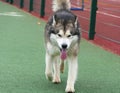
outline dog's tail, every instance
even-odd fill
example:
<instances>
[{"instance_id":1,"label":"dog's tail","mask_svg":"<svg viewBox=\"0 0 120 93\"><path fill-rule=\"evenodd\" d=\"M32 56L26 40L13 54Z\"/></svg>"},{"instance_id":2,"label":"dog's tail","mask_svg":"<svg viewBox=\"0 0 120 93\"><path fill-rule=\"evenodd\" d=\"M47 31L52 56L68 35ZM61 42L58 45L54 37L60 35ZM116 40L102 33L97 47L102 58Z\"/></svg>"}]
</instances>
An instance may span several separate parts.
<instances>
[{"instance_id":1,"label":"dog's tail","mask_svg":"<svg viewBox=\"0 0 120 93\"><path fill-rule=\"evenodd\" d=\"M54 12L55 12L61 9L65 9L70 10L71 6L70 0L53 0L53 7L52 8Z\"/></svg>"}]
</instances>

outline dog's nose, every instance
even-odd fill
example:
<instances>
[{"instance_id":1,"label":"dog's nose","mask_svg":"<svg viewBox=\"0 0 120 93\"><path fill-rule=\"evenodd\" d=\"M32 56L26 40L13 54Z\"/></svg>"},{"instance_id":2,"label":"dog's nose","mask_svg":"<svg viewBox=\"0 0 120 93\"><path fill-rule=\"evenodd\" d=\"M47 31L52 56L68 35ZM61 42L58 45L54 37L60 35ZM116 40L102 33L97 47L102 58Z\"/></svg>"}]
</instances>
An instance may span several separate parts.
<instances>
[{"instance_id":1,"label":"dog's nose","mask_svg":"<svg viewBox=\"0 0 120 93\"><path fill-rule=\"evenodd\" d=\"M62 48L65 49L67 48L67 44L62 44Z\"/></svg>"}]
</instances>

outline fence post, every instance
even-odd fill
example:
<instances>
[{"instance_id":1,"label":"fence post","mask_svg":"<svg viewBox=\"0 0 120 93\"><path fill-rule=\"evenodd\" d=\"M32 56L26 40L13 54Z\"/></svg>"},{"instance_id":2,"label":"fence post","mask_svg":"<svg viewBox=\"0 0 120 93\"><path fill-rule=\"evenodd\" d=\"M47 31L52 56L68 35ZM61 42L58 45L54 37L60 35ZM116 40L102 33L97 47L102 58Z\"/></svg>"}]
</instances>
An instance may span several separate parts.
<instances>
[{"instance_id":1,"label":"fence post","mask_svg":"<svg viewBox=\"0 0 120 93\"><path fill-rule=\"evenodd\" d=\"M30 0L29 12L33 11L33 0Z\"/></svg>"},{"instance_id":2,"label":"fence post","mask_svg":"<svg viewBox=\"0 0 120 93\"><path fill-rule=\"evenodd\" d=\"M10 4L13 4L13 0L10 0Z\"/></svg>"},{"instance_id":3,"label":"fence post","mask_svg":"<svg viewBox=\"0 0 120 93\"><path fill-rule=\"evenodd\" d=\"M9 2L9 0L6 0L6 2Z\"/></svg>"},{"instance_id":4,"label":"fence post","mask_svg":"<svg viewBox=\"0 0 120 93\"><path fill-rule=\"evenodd\" d=\"M91 9L90 22L89 35L89 39L92 40L93 40L95 35L95 31L96 17L96 12L98 8L97 7L97 0L91 0Z\"/></svg>"},{"instance_id":5,"label":"fence post","mask_svg":"<svg viewBox=\"0 0 120 93\"><path fill-rule=\"evenodd\" d=\"M24 6L24 0L20 0L20 8L23 8Z\"/></svg>"},{"instance_id":6,"label":"fence post","mask_svg":"<svg viewBox=\"0 0 120 93\"><path fill-rule=\"evenodd\" d=\"M41 4L40 15L42 17L44 17L45 13L45 0L41 0Z\"/></svg>"}]
</instances>

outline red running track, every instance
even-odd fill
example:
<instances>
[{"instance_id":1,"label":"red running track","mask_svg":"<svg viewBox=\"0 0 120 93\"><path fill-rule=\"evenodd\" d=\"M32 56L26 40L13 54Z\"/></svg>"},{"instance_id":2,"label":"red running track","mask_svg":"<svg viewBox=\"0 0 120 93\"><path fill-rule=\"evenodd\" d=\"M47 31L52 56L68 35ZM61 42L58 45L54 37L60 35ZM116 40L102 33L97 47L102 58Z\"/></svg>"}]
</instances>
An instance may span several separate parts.
<instances>
[{"instance_id":1,"label":"red running track","mask_svg":"<svg viewBox=\"0 0 120 93\"><path fill-rule=\"evenodd\" d=\"M98 5L97 17L96 24L96 35L99 39L100 37L100 40L95 40L97 44L101 45L107 49L109 49L113 51L113 52L119 54L120 56L120 8L119 4L120 6L120 1L118 0L99 0Z\"/></svg>"}]
</instances>

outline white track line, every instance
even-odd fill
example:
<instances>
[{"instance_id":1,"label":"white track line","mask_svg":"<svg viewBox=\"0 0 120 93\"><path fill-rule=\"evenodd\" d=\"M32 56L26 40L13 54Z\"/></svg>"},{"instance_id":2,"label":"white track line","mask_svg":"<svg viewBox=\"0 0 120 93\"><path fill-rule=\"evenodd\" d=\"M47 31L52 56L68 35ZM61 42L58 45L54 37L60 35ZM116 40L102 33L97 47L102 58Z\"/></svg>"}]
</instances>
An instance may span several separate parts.
<instances>
[{"instance_id":1,"label":"white track line","mask_svg":"<svg viewBox=\"0 0 120 93\"><path fill-rule=\"evenodd\" d=\"M100 11L97 11L97 13L109 16L117 18L120 18L120 16L115 15L104 12ZM90 12L90 9L83 8L85 9L83 10L86 10ZM74 7L79 7L73 4L71 5Z\"/></svg>"},{"instance_id":2,"label":"white track line","mask_svg":"<svg viewBox=\"0 0 120 93\"><path fill-rule=\"evenodd\" d=\"M109 16L117 18L120 18L120 16L115 15L103 12L99 11L97 11L97 13Z\"/></svg>"},{"instance_id":3,"label":"white track line","mask_svg":"<svg viewBox=\"0 0 120 93\"><path fill-rule=\"evenodd\" d=\"M120 16L115 15L104 12L100 11L97 11L97 13L109 16L116 18L120 18ZM88 9L83 9L89 11L91 10Z\"/></svg>"},{"instance_id":4,"label":"white track line","mask_svg":"<svg viewBox=\"0 0 120 93\"><path fill-rule=\"evenodd\" d=\"M0 13L0 16L20 16L18 17L24 16L19 14L20 13L14 12L3 12L5 13Z\"/></svg>"}]
</instances>

